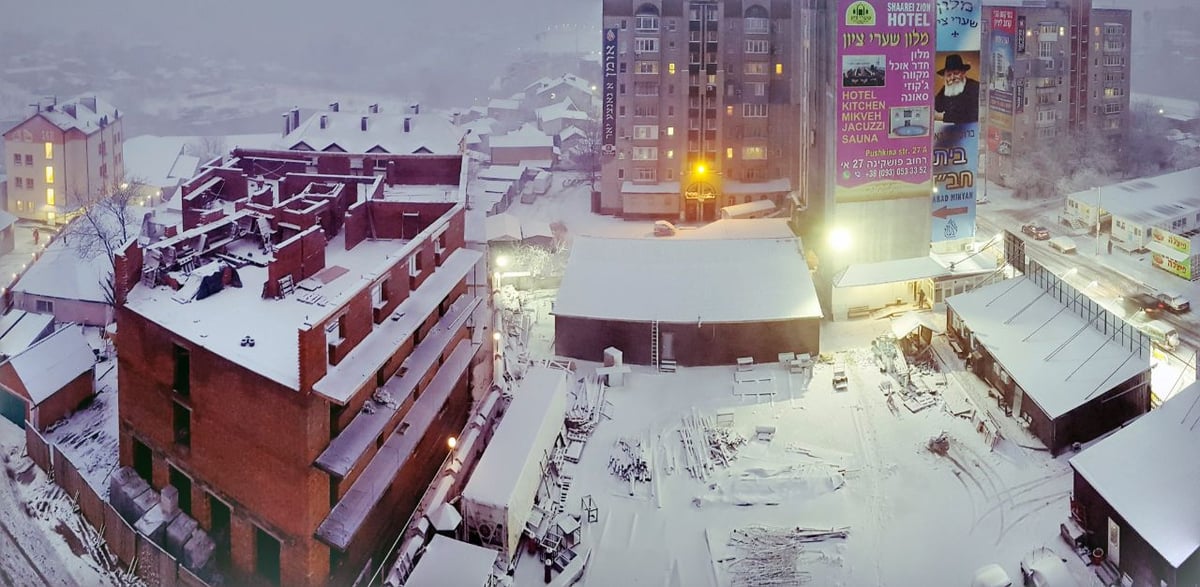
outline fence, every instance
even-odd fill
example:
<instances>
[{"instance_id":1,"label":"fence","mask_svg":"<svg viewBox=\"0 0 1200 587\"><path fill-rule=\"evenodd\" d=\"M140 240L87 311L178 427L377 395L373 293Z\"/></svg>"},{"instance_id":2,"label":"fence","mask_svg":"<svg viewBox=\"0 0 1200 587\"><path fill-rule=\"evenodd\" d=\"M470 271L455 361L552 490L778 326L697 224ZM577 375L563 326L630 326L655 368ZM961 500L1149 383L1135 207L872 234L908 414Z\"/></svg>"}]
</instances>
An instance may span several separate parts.
<instances>
[{"instance_id":1,"label":"fence","mask_svg":"<svg viewBox=\"0 0 1200 587\"><path fill-rule=\"evenodd\" d=\"M101 528L104 540L110 552L126 565L134 565L135 573L151 587L159 586L168 587L179 585L190 587L207 587L207 583L179 563L176 559L147 537L138 533L90 486L79 472L78 468L67 456L45 440L30 422L26 425L27 452L33 461L49 475L77 504L84 519L94 528Z\"/></svg>"}]
</instances>

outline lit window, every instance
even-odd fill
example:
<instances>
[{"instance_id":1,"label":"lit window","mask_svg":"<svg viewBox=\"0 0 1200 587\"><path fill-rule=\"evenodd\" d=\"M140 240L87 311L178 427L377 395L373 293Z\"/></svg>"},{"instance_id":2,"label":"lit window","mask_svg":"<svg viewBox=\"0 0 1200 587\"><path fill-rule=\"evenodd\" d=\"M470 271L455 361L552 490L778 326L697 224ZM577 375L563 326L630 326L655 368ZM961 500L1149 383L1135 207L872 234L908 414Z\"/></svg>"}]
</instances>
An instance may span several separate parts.
<instances>
[{"instance_id":1,"label":"lit window","mask_svg":"<svg viewBox=\"0 0 1200 587\"><path fill-rule=\"evenodd\" d=\"M673 159L674 153L674 151L672 150L668 150L666 154L668 159Z\"/></svg>"},{"instance_id":2,"label":"lit window","mask_svg":"<svg viewBox=\"0 0 1200 587\"><path fill-rule=\"evenodd\" d=\"M54 151L52 142L44 142L45 159L49 160L53 159L53 151Z\"/></svg>"},{"instance_id":3,"label":"lit window","mask_svg":"<svg viewBox=\"0 0 1200 587\"><path fill-rule=\"evenodd\" d=\"M726 114L731 117L734 113L734 106L732 105L727 105L726 110Z\"/></svg>"},{"instance_id":4,"label":"lit window","mask_svg":"<svg viewBox=\"0 0 1200 587\"><path fill-rule=\"evenodd\" d=\"M776 63L775 66L775 72L778 76L783 74L783 67L782 63Z\"/></svg>"},{"instance_id":5,"label":"lit window","mask_svg":"<svg viewBox=\"0 0 1200 587\"><path fill-rule=\"evenodd\" d=\"M49 184L54 183L54 170L53 166L45 166L45 182Z\"/></svg>"},{"instance_id":6,"label":"lit window","mask_svg":"<svg viewBox=\"0 0 1200 587\"><path fill-rule=\"evenodd\" d=\"M56 218L56 213L53 211L51 211L47 213L47 218L48 222L53 223L55 222Z\"/></svg>"},{"instance_id":7,"label":"lit window","mask_svg":"<svg viewBox=\"0 0 1200 587\"><path fill-rule=\"evenodd\" d=\"M674 62L668 64L668 70L669 74L675 74L676 72L676 66Z\"/></svg>"},{"instance_id":8,"label":"lit window","mask_svg":"<svg viewBox=\"0 0 1200 587\"><path fill-rule=\"evenodd\" d=\"M54 188L46 188L46 204L50 206L56 206L55 197L55 193Z\"/></svg>"},{"instance_id":9,"label":"lit window","mask_svg":"<svg viewBox=\"0 0 1200 587\"><path fill-rule=\"evenodd\" d=\"M731 147L727 147L726 154L726 155L728 159L732 159L734 155L734 149Z\"/></svg>"},{"instance_id":10,"label":"lit window","mask_svg":"<svg viewBox=\"0 0 1200 587\"><path fill-rule=\"evenodd\" d=\"M743 148L742 158L748 160L762 160L767 158L767 152L765 147L761 146L747 146Z\"/></svg>"},{"instance_id":11,"label":"lit window","mask_svg":"<svg viewBox=\"0 0 1200 587\"><path fill-rule=\"evenodd\" d=\"M670 127L667 127L666 135L669 136L673 136L674 134L674 127L672 126L668 126Z\"/></svg>"}]
</instances>

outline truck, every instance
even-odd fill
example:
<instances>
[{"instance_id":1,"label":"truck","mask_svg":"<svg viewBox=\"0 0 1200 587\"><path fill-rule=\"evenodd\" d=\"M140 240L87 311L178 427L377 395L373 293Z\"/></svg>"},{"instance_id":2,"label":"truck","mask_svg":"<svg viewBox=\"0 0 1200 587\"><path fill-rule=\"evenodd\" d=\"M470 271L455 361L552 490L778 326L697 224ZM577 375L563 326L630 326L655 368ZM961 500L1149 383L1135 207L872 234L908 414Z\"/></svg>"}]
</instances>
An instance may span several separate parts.
<instances>
[{"instance_id":1,"label":"truck","mask_svg":"<svg viewBox=\"0 0 1200 587\"><path fill-rule=\"evenodd\" d=\"M1163 305L1167 309L1175 313L1182 313L1190 310L1190 301L1185 297L1175 292L1163 291L1154 295Z\"/></svg>"},{"instance_id":2,"label":"truck","mask_svg":"<svg viewBox=\"0 0 1200 587\"><path fill-rule=\"evenodd\" d=\"M1069 254L1077 252L1077 248L1073 239L1067 236L1058 236L1049 239L1049 246L1054 249L1062 253Z\"/></svg>"}]
</instances>

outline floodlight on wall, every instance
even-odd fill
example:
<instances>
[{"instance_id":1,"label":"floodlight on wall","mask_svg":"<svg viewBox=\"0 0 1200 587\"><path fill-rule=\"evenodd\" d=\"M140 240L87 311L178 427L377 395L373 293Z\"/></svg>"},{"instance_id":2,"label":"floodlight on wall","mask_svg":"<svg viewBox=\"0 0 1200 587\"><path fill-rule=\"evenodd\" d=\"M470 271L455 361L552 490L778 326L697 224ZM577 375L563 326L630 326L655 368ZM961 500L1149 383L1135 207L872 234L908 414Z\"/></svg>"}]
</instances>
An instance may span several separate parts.
<instances>
[{"instance_id":1,"label":"floodlight on wall","mask_svg":"<svg viewBox=\"0 0 1200 587\"><path fill-rule=\"evenodd\" d=\"M851 234L846 229L839 228L831 230L829 237L829 244L834 251L845 251L850 249L852 242Z\"/></svg>"}]
</instances>

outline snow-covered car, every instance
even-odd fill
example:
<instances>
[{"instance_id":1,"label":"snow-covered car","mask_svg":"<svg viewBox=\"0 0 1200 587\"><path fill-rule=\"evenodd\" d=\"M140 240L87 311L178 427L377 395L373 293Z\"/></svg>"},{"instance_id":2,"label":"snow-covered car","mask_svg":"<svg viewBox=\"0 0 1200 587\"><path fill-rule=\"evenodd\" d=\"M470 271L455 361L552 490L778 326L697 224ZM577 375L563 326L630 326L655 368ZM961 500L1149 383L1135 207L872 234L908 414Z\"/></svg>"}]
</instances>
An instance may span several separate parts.
<instances>
[{"instance_id":1,"label":"snow-covered car","mask_svg":"<svg viewBox=\"0 0 1200 587\"><path fill-rule=\"evenodd\" d=\"M977 193L976 198L976 204L986 204L990 203L990 199L986 195Z\"/></svg>"},{"instance_id":2,"label":"snow-covered car","mask_svg":"<svg viewBox=\"0 0 1200 587\"><path fill-rule=\"evenodd\" d=\"M654 223L654 236L673 236L677 231L676 227L671 222L664 220L659 220Z\"/></svg>"},{"instance_id":3,"label":"snow-covered car","mask_svg":"<svg viewBox=\"0 0 1200 587\"><path fill-rule=\"evenodd\" d=\"M1166 308L1175 313L1182 313L1190 310L1190 301L1185 297L1174 292L1159 292L1155 296Z\"/></svg>"},{"instance_id":4,"label":"snow-covered car","mask_svg":"<svg viewBox=\"0 0 1200 587\"><path fill-rule=\"evenodd\" d=\"M1020 567L1025 585L1029 587L1079 587L1078 583L1067 568L1062 558L1054 551L1045 547L1034 551L1022 559Z\"/></svg>"},{"instance_id":5,"label":"snow-covered car","mask_svg":"<svg viewBox=\"0 0 1200 587\"><path fill-rule=\"evenodd\" d=\"M1006 571L997 564L988 564L977 570L971 583L971 587L1012 587L1013 583Z\"/></svg>"},{"instance_id":6,"label":"snow-covered car","mask_svg":"<svg viewBox=\"0 0 1200 587\"><path fill-rule=\"evenodd\" d=\"M1048 229L1043 226L1033 223L1028 223L1021 226L1021 232L1037 240L1048 240L1050 236Z\"/></svg>"}]
</instances>

